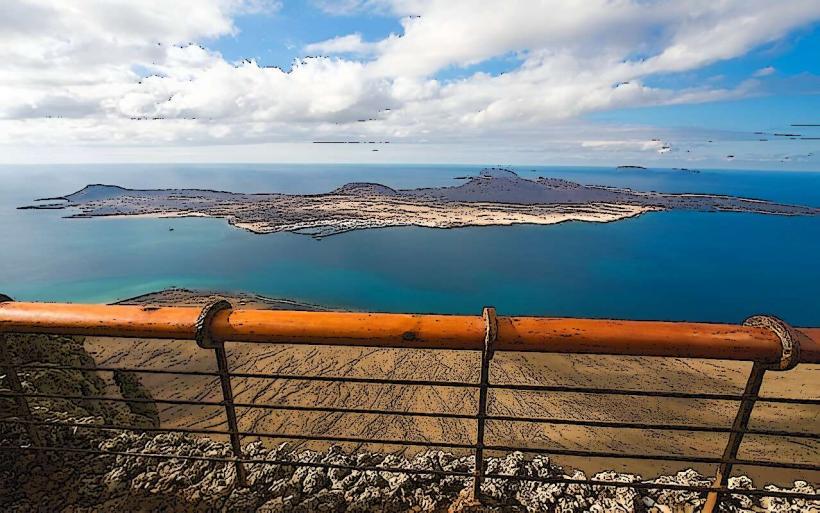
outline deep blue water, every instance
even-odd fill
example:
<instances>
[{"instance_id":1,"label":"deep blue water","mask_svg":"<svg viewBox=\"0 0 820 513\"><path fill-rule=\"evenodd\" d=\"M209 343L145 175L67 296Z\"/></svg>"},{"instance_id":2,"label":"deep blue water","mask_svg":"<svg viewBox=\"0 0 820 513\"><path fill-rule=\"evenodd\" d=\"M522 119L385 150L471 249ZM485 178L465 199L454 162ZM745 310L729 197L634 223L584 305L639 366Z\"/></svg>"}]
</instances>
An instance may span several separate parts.
<instances>
[{"instance_id":1,"label":"deep blue water","mask_svg":"<svg viewBox=\"0 0 820 513\"><path fill-rule=\"evenodd\" d=\"M608 224L572 222L553 226L484 227L449 230L402 228L359 231L317 240L294 234L256 235L231 227L219 219L62 219L65 211L15 210L36 197L67 194L93 182L141 188L198 187L250 192L324 192L349 181L375 181L398 188L454 184L453 177L480 171L480 166L267 165L0 166L0 228L3 244L0 266L0 291L21 300L105 302L172 286L247 291L338 307L383 311L479 313L483 305L495 305L502 314L519 314L738 322L752 313L774 313L797 325L820 325L820 218L793 218L741 213L661 212ZM718 192L820 207L820 173L716 171L688 174L668 170L630 171L607 169L516 167L522 177L555 176L580 182L675 192Z\"/></svg>"}]
</instances>

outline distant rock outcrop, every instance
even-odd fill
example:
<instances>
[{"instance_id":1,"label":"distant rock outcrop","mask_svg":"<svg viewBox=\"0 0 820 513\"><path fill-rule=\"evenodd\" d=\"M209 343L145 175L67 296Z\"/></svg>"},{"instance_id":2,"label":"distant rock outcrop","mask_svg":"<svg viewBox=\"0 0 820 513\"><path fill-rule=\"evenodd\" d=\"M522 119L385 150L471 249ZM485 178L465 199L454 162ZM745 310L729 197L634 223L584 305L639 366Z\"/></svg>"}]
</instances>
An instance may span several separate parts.
<instances>
[{"instance_id":1,"label":"distant rock outcrop","mask_svg":"<svg viewBox=\"0 0 820 513\"><path fill-rule=\"evenodd\" d=\"M394 196L399 194L398 191L390 187L375 183L369 183L355 182L346 184L334 190L329 194L346 195L375 195Z\"/></svg>"},{"instance_id":2,"label":"distant rock outcrop","mask_svg":"<svg viewBox=\"0 0 820 513\"><path fill-rule=\"evenodd\" d=\"M127 189L115 185L93 184L87 186L80 190L64 197L48 199L63 199L72 203L110 199L127 193Z\"/></svg>"}]
</instances>

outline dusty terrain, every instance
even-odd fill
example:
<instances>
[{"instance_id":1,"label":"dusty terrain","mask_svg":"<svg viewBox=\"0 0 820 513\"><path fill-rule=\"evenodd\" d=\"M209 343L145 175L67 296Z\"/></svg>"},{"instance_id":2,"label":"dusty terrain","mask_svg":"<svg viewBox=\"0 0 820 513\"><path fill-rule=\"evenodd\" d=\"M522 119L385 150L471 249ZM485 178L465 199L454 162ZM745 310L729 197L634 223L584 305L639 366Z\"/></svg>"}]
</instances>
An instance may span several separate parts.
<instances>
[{"instance_id":1,"label":"dusty terrain","mask_svg":"<svg viewBox=\"0 0 820 513\"><path fill-rule=\"evenodd\" d=\"M492 363L491 378L495 383L553 384L702 392L741 393L750 366L742 363L674 359L498 353ZM469 352L228 343L230 366L235 371L335 376L349 376L466 381L478 381L478 354ZM561 393L535 393L496 391L490 393L490 412L499 414L584 419L730 426L736 403ZM476 393L470 389L233 378L233 385L238 402L475 413ZM503 422L489 422L487 442L511 445L632 452L719 456L725 443L726 434L652 431ZM238 409L241 430L472 443L475 421L450 419ZM198 348L193 341L119 340L88 337L84 346L99 365L198 370L214 370L213 353ZM808 439L782 440L749 435L741 448L741 458L765 458L784 461L820 462L820 442ZM154 397L220 400L219 385L210 377L142 375L142 382ZM752 427L817 432L819 407L760 404L753 414ZM820 399L817 366L801 366L787 373L768 372L762 395ZM605 470L640 472L646 477L672 473L690 466L707 475L714 471L707 465L665 464L625 460L584 460L555 457L555 461L590 473ZM224 427L224 414L220 407L158 406L162 426ZM216 297L177 290L144 296L128 302L140 304L201 304ZM798 478L819 482L817 474L744 468L737 471L767 482L787 483ZM316 308L247 295L227 297L239 308ZM369 450L398 451L402 448L370 446ZM309 442L308 447L323 450L328 444ZM264 438L264 443L272 446L279 441Z\"/></svg>"},{"instance_id":2,"label":"dusty terrain","mask_svg":"<svg viewBox=\"0 0 820 513\"><path fill-rule=\"evenodd\" d=\"M579 184L555 178L524 179L506 169L487 169L458 186L401 190L374 183L349 183L327 194L309 195L275 194L247 194L195 189L133 190L111 185L90 185L81 190L63 197L40 200L49 202L20 208L48 209L77 208L80 212L67 216L74 218L107 216L194 217L217 217L227 219L230 224L256 233L291 232L307 234L317 238L359 229L404 226L439 228L521 224L554 224L568 221L609 222L630 218L652 211L674 209L706 211L730 211L780 215L818 215L820 209L780 204L762 200L705 194L674 194L637 191Z\"/></svg>"}]
</instances>

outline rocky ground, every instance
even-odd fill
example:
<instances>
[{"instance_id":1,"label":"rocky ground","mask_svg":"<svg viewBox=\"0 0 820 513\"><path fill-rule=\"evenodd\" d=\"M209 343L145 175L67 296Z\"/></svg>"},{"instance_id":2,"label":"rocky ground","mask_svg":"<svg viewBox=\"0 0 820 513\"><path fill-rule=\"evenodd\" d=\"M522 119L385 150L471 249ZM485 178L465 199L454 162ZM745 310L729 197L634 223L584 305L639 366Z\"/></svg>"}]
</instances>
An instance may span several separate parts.
<instances>
[{"instance_id":1,"label":"rocky ground","mask_svg":"<svg viewBox=\"0 0 820 513\"><path fill-rule=\"evenodd\" d=\"M160 421L157 406L140 400L152 397L143 386L138 376L132 373L117 371L103 377L98 372L67 370L32 369L19 373L25 393L56 394L75 396L105 396L138 399L133 402L107 402L87 400L37 399L28 401L33 412L37 418L48 412L58 412L62 415L71 417L96 416L110 423L143 427L158 426ZM84 367L95 366L95 360L83 348L85 338L34 334L24 335L7 335L7 345L12 361L22 365L30 364L45 365L67 365ZM16 405L12 397L0 397L0 420L16 415ZM6 387L4 374L0 379L0 390Z\"/></svg>"},{"instance_id":2,"label":"rocky ground","mask_svg":"<svg viewBox=\"0 0 820 513\"><path fill-rule=\"evenodd\" d=\"M470 479L458 476L416 475L276 465L248 464L248 488L236 487L234 467L231 463L137 457L21 452L0 450L0 510L11 512L46 511L134 511L317 512L441 512L458 510L468 492ZM704 501L697 493L672 491L640 490L571 484L542 484L533 482L490 480L484 484L485 507L460 511L507 512L632 512L693 512L699 510ZM194 456L230 457L230 447L226 443L174 433L153 435L128 432L106 436L95 430L49 430L47 442L82 449ZM323 452L291 451L286 444L270 450L255 442L244 447L248 458L365 466L403 467L461 472L471 472L474 459L433 451L408 459L393 455L366 453L347 455L335 447ZM488 472L524 476L554 477L566 475L545 456L526 461L519 452L489 460ZM810 504L803 500L763 499L729 496L723 511L750 512L820 511L820 500ZM709 479L691 470L656 479L655 482L708 485ZM628 482L641 481L636 475L602 472L589 477L593 479ZM20 434L5 430L1 445L8 446L23 441ZM753 485L747 477L732 478L732 487L747 488ZM798 480L790 490L811 493L815 488ZM76 419L90 424L102 421L98 416ZM566 477L585 479L584 473L576 472Z\"/></svg>"}]
</instances>

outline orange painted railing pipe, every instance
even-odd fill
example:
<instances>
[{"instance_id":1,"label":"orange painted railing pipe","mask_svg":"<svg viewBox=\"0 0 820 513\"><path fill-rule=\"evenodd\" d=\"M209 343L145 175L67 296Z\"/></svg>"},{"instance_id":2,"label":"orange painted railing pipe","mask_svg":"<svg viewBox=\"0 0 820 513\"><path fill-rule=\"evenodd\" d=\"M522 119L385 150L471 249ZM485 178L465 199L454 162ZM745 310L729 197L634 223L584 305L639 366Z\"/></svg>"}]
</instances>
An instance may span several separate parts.
<instances>
[{"instance_id":1,"label":"orange painted railing pipe","mask_svg":"<svg viewBox=\"0 0 820 513\"><path fill-rule=\"evenodd\" d=\"M773 363L780 361L782 345L779 338L769 329L727 324L499 316L495 350L514 351L681 357L753 361ZM283 311L239 309L217 312L211 324L211 335L217 340L241 342L273 342L307 344L479 350L483 347L485 322L482 316ZM0 304L0 331L173 339L194 339L200 308L6 302ZM820 363L820 328L798 329L800 341L800 363Z\"/></svg>"}]
</instances>

